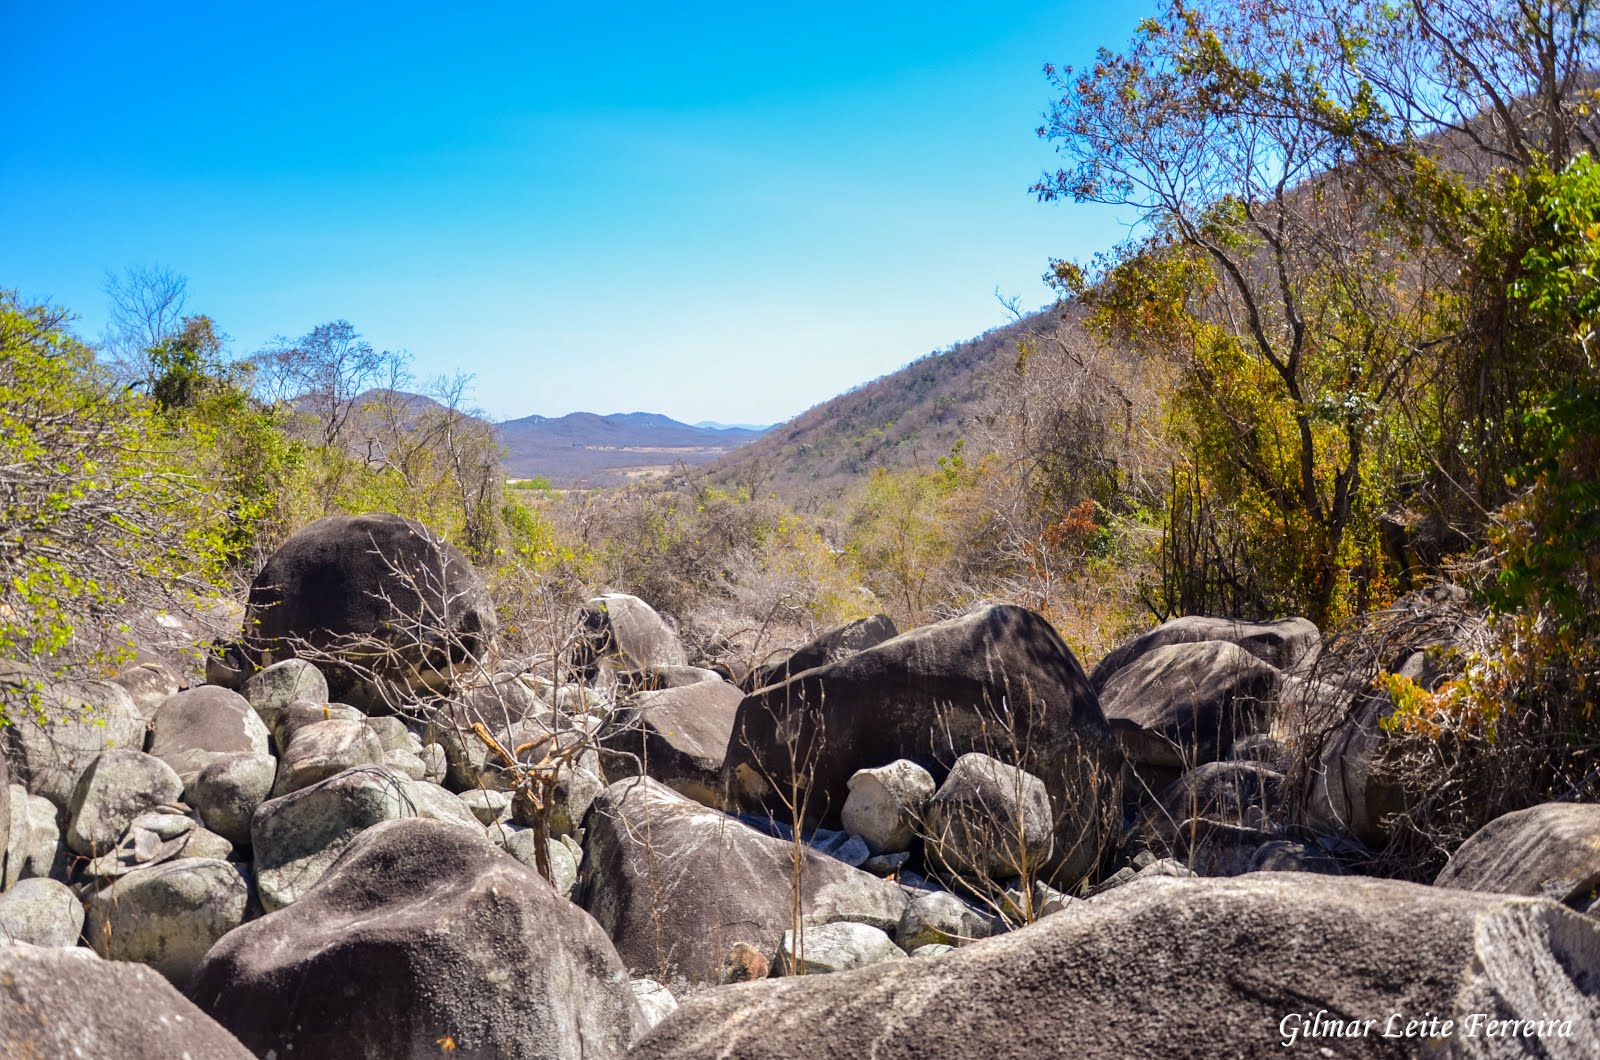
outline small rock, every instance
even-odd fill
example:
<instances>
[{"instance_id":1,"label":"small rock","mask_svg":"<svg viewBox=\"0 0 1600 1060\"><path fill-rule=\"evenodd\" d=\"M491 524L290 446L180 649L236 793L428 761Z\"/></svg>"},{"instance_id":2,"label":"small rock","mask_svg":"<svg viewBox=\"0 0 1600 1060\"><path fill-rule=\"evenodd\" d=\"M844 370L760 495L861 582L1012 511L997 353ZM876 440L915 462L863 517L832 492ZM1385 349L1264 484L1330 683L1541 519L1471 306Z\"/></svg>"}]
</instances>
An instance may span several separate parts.
<instances>
[{"instance_id":1,"label":"small rock","mask_svg":"<svg viewBox=\"0 0 1600 1060\"><path fill-rule=\"evenodd\" d=\"M361 720L326 720L294 729L279 764L272 797L280 797L350 769L384 765L384 752L377 734Z\"/></svg>"},{"instance_id":2,"label":"small rock","mask_svg":"<svg viewBox=\"0 0 1600 1060\"><path fill-rule=\"evenodd\" d=\"M428 775L427 767L422 758L418 755L406 750L392 750L386 752L384 756L384 765L399 772L403 773L414 780L421 781L426 780Z\"/></svg>"},{"instance_id":3,"label":"small rock","mask_svg":"<svg viewBox=\"0 0 1600 1060\"><path fill-rule=\"evenodd\" d=\"M644 1016L647 1029L653 1027L678 1007L677 1001L668 989L652 979L642 978L632 980L630 984L637 1002Z\"/></svg>"},{"instance_id":4,"label":"small rock","mask_svg":"<svg viewBox=\"0 0 1600 1060\"><path fill-rule=\"evenodd\" d=\"M509 808L511 801L510 794L497 790L475 789L463 792L458 796L477 819L486 826L496 821Z\"/></svg>"},{"instance_id":5,"label":"small rock","mask_svg":"<svg viewBox=\"0 0 1600 1060\"><path fill-rule=\"evenodd\" d=\"M895 934L895 942L907 952L932 943L960 946L994 934L993 920L973 909L956 896L947 892L935 891L923 894L910 902L901 918Z\"/></svg>"},{"instance_id":6,"label":"small rock","mask_svg":"<svg viewBox=\"0 0 1600 1060\"><path fill-rule=\"evenodd\" d=\"M931 861L954 873L1001 878L1028 875L1044 865L1051 854L1055 824L1050 799L1042 779L982 753L963 754L926 808L927 848Z\"/></svg>"},{"instance_id":7,"label":"small rock","mask_svg":"<svg viewBox=\"0 0 1600 1060\"><path fill-rule=\"evenodd\" d=\"M857 771L848 782L849 794L842 809L841 818L846 828L862 838L872 854L907 851L915 835L915 826L936 789L932 776L916 763L901 759L879 768Z\"/></svg>"},{"instance_id":8,"label":"small rock","mask_svg":"<svg viewBox=\"0 0 1600 1060\"><path fill-rule=\"evenodd\" d=\"M815 974L842 971L890 960L905 959L905 953L881 930L864 924L845 922L803 927L798 939L792 930L785 932L778 954L778 967L782 975Z\"/></svg>"},{"instance_id":9,"label":"small rock","mask_svg":"<svg viewBox=\"0 0 1600 1060\"><path fill-rule=\"evenodd\" d=\"M888 854L880 854L870 857L861 863L859 867L864 870L878 876L891 876L902 870L909 861L911 854L907 851Z\"/></svg>"},{"instance_id":10,"label":"small rock","mask_svg":"<svg viewBox=\"0 0 1600 1060\"><path fill-rule=\"evenodd\" d=\"M45 878L30 878L19 882L0 894L0 943L20 943L51 947L72 947L77 945L84 925L84 907L72 890L56 880Z\"/></svg>"},{"instance_id":11,"label":"small rock","mask_svg":"<svg viewBox=\"0 0 1600 1060\"><path fill-rule=\"evenodd\" d=\"M945 944L934 943L915 947L908 955L914 958L931 958L941 956L955 951L955 947Z\"/></svg>"},{"instance_id":12,"label":"small rock","mask_svg":"<svg viewBox=\"0 0 1600 1060\"><path fill-rule=\"evenodd\" d=\"M220 757L203 768L185 791L185 798L199 813L207 828L239 847L249 847L251 819L256 810L270 795L278 766L277 760L268 754L238 753Z\"/></svg>"},{"instance_id":13,"label":"small rock","mask_svg":"<svg viewBox=\"0 0 1600 1060\"><path fill-rule=\"evenodd\" d=\"M248 679L243 686L243 694L270 732L275 732L282 714L297 701L328 703L329 689L325 676L310 662L299 659L289 659L267 667Z\"/></svg>"}]
</instances>

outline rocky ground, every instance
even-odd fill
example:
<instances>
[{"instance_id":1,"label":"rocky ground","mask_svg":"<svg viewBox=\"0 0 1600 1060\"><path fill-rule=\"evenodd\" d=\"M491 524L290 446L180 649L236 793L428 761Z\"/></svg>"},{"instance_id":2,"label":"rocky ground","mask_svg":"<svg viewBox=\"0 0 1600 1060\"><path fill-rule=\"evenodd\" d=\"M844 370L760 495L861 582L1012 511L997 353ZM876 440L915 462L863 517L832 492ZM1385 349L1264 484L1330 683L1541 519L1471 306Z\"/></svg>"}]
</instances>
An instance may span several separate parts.
<instances>
[{"instance_id":1,"label":"rocky ground","mask_svg":"<svg viewBox=\"0 0 1600 1060\"><path fill-rule=\"evenodd\" d=\"M727 655L690 659L667 621L634 596L602 595L585 605L572 651L522 659L501 654L489 597L461 556L403 519L371 516L325 520L291 541L257 578L239 641L214 654L204 680L153 649L110 680L66 682L0 663L0 680L36 705L12 711L0 773L0 1055L33 1057L1040 1057L1345 1055L1600 1056L1600 806L1550 803L1501 816L1458 850L1431 886L1357 874L1407 796L1382 774L1384 705L1366 683L1321 661L1321 634L1309 622L1179 618L1121 646L1087 672L1042 617L1004 604L903 633L881 616L829 632L779 664L748 672ZM1443 679L1428 644L1411 644L1391 662L1424 682Z\"/></svg>"}]
</instances>

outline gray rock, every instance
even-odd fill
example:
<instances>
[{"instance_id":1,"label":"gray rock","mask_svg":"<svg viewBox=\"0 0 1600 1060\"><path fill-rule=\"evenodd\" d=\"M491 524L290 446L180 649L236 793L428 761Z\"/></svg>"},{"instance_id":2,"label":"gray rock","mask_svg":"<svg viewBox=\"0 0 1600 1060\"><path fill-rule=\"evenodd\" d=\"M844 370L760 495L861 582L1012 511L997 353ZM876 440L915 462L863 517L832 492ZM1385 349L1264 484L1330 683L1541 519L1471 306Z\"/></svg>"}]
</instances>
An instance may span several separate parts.
<instances>
[{"instance_id":1,"label":"gray rock","mask_svg":"<svg viewBox=\"0 0 1600 1060\"><path fill-rule=\"evenodd\" d=\"M858 867L877 876L889 876L901 871L908 863L910 859L910 853L906 851L896 853L873 855L861 863Z\"/></svg>"},{"instance_id":2,"label":"gray rock","mask_svg":"<svg viewBox=\"0 0 1600 1060\"><path fill-rule=\"evenodd\" d=\"M907 952L928 944L944 944L958 947L992 935L996 926L993 918L977 911L949 892L932 891L921 895L909 903L895 929L895 942Z\"/></svg>"},{"instance_id":3,"label":"gray rock","mask_svg":"<svg viewBox=\"0 0 1600 1060\"><path fill-rule=\"evenodd\" d=\"M793 930L785 931L774 967L780 975L799 975L829 973L862 967L890 960L903 960L907 956L884 931L868 925L848 922L803 926L798 938Z\"/></svg>"},{"instance_id":4,"label":"gray rock","mask_svg":"<svg viewBox=\"0 0 1600 1060\"><path fill-rule=\"evenodd\" d=\"M465 802L457 795L438 785L426 782L416 782L411 785L411 793L415 803L415 816L459 826L481 836L483 832L483 826Z\"/></svg>"},{"instance_id":5,"label":"gray rock","mask_svg":"<svg viewBox=\"0 0 1600 1060\"><path fill-rule=\"evenodd\" d=\"M574 654L574 665L581 671L592 675L602 660L618 670L633 670L672 666L686 666L688 661L683 647L676 634L653 608L637 597L619 593L612 593L590 599L582 608L579 617L585 634Z\"/></svg>"},{"instance_id":6,"label":"gray rock","mask_svg":"<svg viewBox=\"0 0 1600 1060\"><path fill-rule=\"evenodd\" d=\"M299 659L288 659L271 665L250 677L243 685L242 693L270 732L275 732L281 715L296 701L305 701L321 704L329 702L330 697L328 683L320 670L310 662Z\"/></svg>"},{"instance_id":7,"label":"gray rock","mask_svg":"<svg viewBox=\"0 0 1600 1060\"><path fill-rule=\"evenodd\" d=\"M1474 833L1454 854L1434 882L1437 887L1544 897L1576 907L1587 907L1600 887L1600 806L1590 804L1546 803L1498 817Z\"/></svg>"},{"instance_id":8,"label":"gray rock","mask_svg":"<svg viewBox=\"0 0 1600 1060\"><path fill-rule=\"evenodd\" d=\"M67 852L57 821L58 816L55 805L43 797L30 795L19 785L8 786L10 797L10 833L5 858L4 886L8 888L26 878L63 877Z\"/></svg>"},{"instance_id":9,"label":"gray rock","mask_svg":"<svg viewBox=\"0 0 1600 1060\"><path fill-rule=\"evenodd\" d=\"M399 774L379 767L350 770L281 798L268 800L257 809L251 827L255 869L262 906L269 912L289 906L317 882L354 838L365 830L384 821L421 815L422 786Z\"/></svg>"},{"instance_id":10,"label":"gray rock","mask_svg":"<svg viewBox=\"0 0 1600 1060\"><path fill-rule=\"evenodd\" d=\"M31 878L20 881L0 894L0 943L19 943L50 947L71 947L77 945L84 926L84 907L70 888L54 879Z\"/></svg>"},{"instance_id":11,"label":"gray rock","mask_svg":"<svg viewBox=\"0 0 1600 1060\"><path fill-rule=\"evenodd\" d=\"M570 898L578 878L578 859L568 847L557 839L550 839L545 842L551 873L551 886L564 898ZM520 863L538 873L537 850L538 839L535 830L512 823L506 825L497 844Z\"/></svg>"},{"instance_id":12,"label":"gray rock","mask_svg":"<svg viewBox=\"0 0 1600 1060\"><path fill-rule=\"evenodd\" d=\"M1243 735L1266 730L1281 678L1280 672L1237 645L1222 641L1169 644L1139 656L1109 679L1101 691L1100 702L1130 760L1140 763L1185 769L1215 759Z\"/></svg>"},{"instance_id":13,"label":"gray rock","mask_svg":"<svg viewBox=\"0 0 1600 1060\"><path fill-rule=\"evenodd\" d=\"M1302 668L1315 660L1321 649L1321 636L1314 624L1303 618L1289 618L1266 622L1253 622L1197 616L1184 616L1172 620L1119 646L1101 660L1090 673L1090 681L1097 692L1103 691L1110 679L1134 662L1157 649L1173 645L1214 641L1231 643L1280 671Z\"/></svg>"},{"instance_id":14,"label":"gray rock","mask_svg":"<svg viewBox=\"0 0 1600 1060\"><path fill-rule=\"evenodd\" d=\"M1315 846L1291 840L1276 840L1262 844L1256 851L1248 871L1309 872L1330 875L1345 875L1345 869L1337 857Z\"/></svg>"},{"instance_id":15,"label":"gray rock","mask_svg":"<svg viewBox=\"0 0 1600 1060\"><path fill-rule=\"evenodd\" d=\"M384 752L377 734L362 721L328 720L295 729L280 760L272 797L286 795L349 769L384 765Z\"/></svg>"},{"instance_id":16,"label":"gray rock","mask_svg":"<svg viewBox=\"0 0 1600 1060\"><path fill-rule=\"evenodd\" d=\"M1328 1055L1378 1057L1418 1055L1423 1041L1383 1040L1384 1022L1392 1012L1459 1020L1474 1012L1502 1019L1571 1019L1567 1038L1493 1040L1461 1034L1439 1042L1446 1054L1579 1056L1592 1054L1593 1030L1600 1015L1600 925L1548 900L1470 893L1381 880L1260 872L1231 879L1152 879L1095 900L1072 915L1058 916L936 960L897 962L834 975L777 979L691 998L639 1043L631 1057L655 1060L726 1056L757 1060L815 1056L816 1027L824 1027L832 1055L904 1060L914 1057L975 1056L1003 1060L1040 1057L1155 1057L1217 1050L1191 1044L1198 1026L1230 1056ZM1375 1019L1366 1038L1297 1038L1286 1052L1286 1029L1304 1031L1318 1012L1326 1018ZM927 1018L935 1002L941 1018Z\"/></svg>"},{"instance_id":17,"label":"gray rock","mask_svg":"<svg viewBox=\"0 0 1600 1060\"><path fill-rule=\"evenodd\" d=\"M915 958L931 958L938 957L955 952L956 947L945 944L933 943L919 946L909 952L909 956Z\"/></svg>"},{"instance_id":18,"label":"gray rock","mask_svg":"<svg viewBox=\"0 0 1600 1060\"><path fill-rule=\"evenodd\" d=\"M459 798L478 821L487 826L500 818L510 808L511 798L508 793L496 790L478 789L461 792Z\"/></svg>"},{"instance_id":19,"label":"gray rock","mask_svg":"<svg viewBox=\"0 0 1600 1060\"><path fill-rule=\"evenodd\" d=\"M412 743L415 737L400 718L391 716L366 717L365 722L378 738L382 747L385 752L402 751L413 751Z\"/></svg>"},{"instance_id":20,"label":"gray rock","mask_svg":"<svg viewBox=\"0 0 1600 1060\"><path fill-rule=\"evenodd\" d=\"M182 858L127 873L106 889L93 895L86 903L85 936L96 952L107 959L133 961L150 966L182 990L186 986L208 950L223 936L244 923L249 902L249 884L237 865L220 859Z\"/></svg>"},{"instance_id":21,"label":"gray rock","mask_svg":"<svg viewBox=\"0 0 1600 1060\"><path fill-rule=\"evenodd\" d=\"M356 708L347 704L306 701L295 701L279 714L272 735L273 743L280 755L286 752L295 733L303 728L329 721L343 721L365 725L366 717Z\"/></svg>"},{"instance_id":22,"label":"gray rock","mask_svg":"<svg viewBox=\"0 0 1600 1060\"><path fill-rule=\"evenodd\" d=\"M137 710L144 719L150 719L160 704L180 690L181 684L169 667L157 659L149 659L129 666L112 678L111 682L118 685L127 691Z\"/></svg>"},{"instance_id":23,"label":"gray rock","mask_svg":"<svg viewBox=\"0 0 1600 1060\"><path fill-rule=\"evenodd\" d=\"M599 928L533 873L479 837L437 822L399 819L379 825L357 838L319 884L294 905L238 929L212 949L191 988L196 1001L256 1053L302 1060L436 1056L446 1034L459 1055L525 1060L533 1058L620 1057L645 1025L622 962Z\"/></svg>"},{"instance_id":24,"label":"gray rock","mask_svg":"<svg viewBox=\"0 0 1600 1060\"><path fill-rule=\"evenodd\" d=\"M1388 697L1368 693L1360 696L1347 718L1338 723L1322 743L1320 755L1310 771L1308 796L1305 801L1305 822L1314 831L1325 834L1350 836L1371 848L1380 848L1387 842L1390 818L1407 811L1413 798L1390 767L1393 745L1381 725L1395 707Z\"/></svg>"},{"instance_id":25,"label":"gray rock","mask_svg":"<svg viewBox=\"0 0 1600 1060\"><path fill-rule=\"evenodd\" d=\"M156 710L149 753L165 761L185 783L193 779L206 765L226 754L239 753L267 754L270 750L270 738L266 727L247 701L237 693L214 686L202 686L179 693L166 701Z\"/></svg>"},{"instance_id":26,"label":"gray rock","mask_svg":"<svg viewBox=\"0 0 1600 1060\"><path fill-rule=\"evenodd\" d=\"M715 808L722 805L722 769L742 694L735 686L719 680L638 695L613 713L602 739L602 760L607 776L614 779L645 774L696 801Z\"/></svg>"},{"instance_id":27,"label":"gray rock","mask_svg":"<svg viewBox=\"0 0 1600 1060\"><path fill-rule=\"evenodd\" d=\"M897 924L907 901L898 887L803 846L798 849L695 802L646 777L614 783L597 798L587 826L584 871L577 899L612 936L625 963L637 973L649 972L668 981L719 982L722 959L734 943L744 942L769 955L791 922L791 875L798 855L803 879L801 914L807 924L855 920L887 930Z\"/></svg>"},{"instance_id":28,"label":"gray rock","mask_svg":"<svg viewBox=\"0 0 1600 1060\"><path fill-rule=\"evenodd\" d=\"M385 752L383 764L389 768L402 773L414 780L423 781L427 779L428 771L426 765L421 757L408 751L398 750ZM444 778L441 771L440 779Z\"/></svg>"},{"instance_id":29,"label":"gray rock","mask_svg":"<svg viewBox=\"0 0 1600 1060\"><path fill-rule=\"evenodd\" d=\"M98 960L90 949L63 949L20 945L0 948L0 1055L16 1058L116 1058L120 1060L202 1060L252 1060L252 1055L156 972L136 964Z\"/></svg>"},{"instance_id":30,"label":"gray rock","mask_svg":"<svg viewBox=\"0 0 1600 1060\"><path fill-rule=\"evenodd\" d=\"M916 763L902 759L881 767L857 771L850 779L841 818L846 829L860 836L874 854L909 850L924 811L936 792L936 786L932 776Z\"/></svg>"},{"instance_id":31,"label":"gray rock","mask_svg":"<svg viewBox=\"0 0 1600 1060\"><path fill-rule=\"evenodd\" d=\"M645 978L631 980L630 985L643 1016L646 1030L652 1027L677 1008L678 1002L669 990L654 980Z\"/></svg>"},{"instance_id":32,"label":"gray rock","mask_svg":"<svg viewBox=\"0 0 1600 1060\"><path fill-rule=\"evenodd\" d=\"M0 734L12 771L12 780L65 812L80 776L104 750L116 748L142 750L147 732L146 724L128 692L118 685L97 681L69 684L53 682L24 673L0 677L0 681L13 682L25 680L36 684L37 708L13 708L10 712L11 723Z\"/></svg>"},{"instance_id":33,"label":"gray rock","mask_svg":"<svg viewBox=\"0 0 1600 1060\"><path fill-rule=\"evenodd\" d=\"M185 790L184 798L199 813L207 828L239 847L249 847L251 820L256 810L270 795L278 766L277 760L267 754L237 753L220 757L203 768Z\"/></svg>"},{"instance_id":34,"label":"gray rock","mask_svg":"<svg viewBox=\"0 0 1600 1060\"><path fill-rule=\"evenodd\" d=\"M887 615L878 614L852 622L824 633L799 648L782 660L753 670L740 685L743 690L749 691L781 683L804 671L844 659L896 637L900 631Z\"/></svg>"},{"instance_id":35,"label":"gray rock","mask_svg":"<svg viewBox=\"0 0 1600 1060\"><path fill-rule=\"evenodd\" d=\"M1043 869L1051 853L1055 820L1044 782L1029 773L984 754L969 753L960 757L926 809L926 849L932 862L950 872L983 876L995 879L1032 874Z\"/></svg>"},{"instance_id":36,"label":"gray rock","mask_svg":"<svg viewBox=\"0 0 1600 1060\"><path fill-rule=\"evenodd\" d=\"M551 836L572 835L579 831L595 799L605 787L601 777L597 754L591 750L584 750L557 770L556 780L546 811L546 823ZM519 797L512 800L511 813L514 820L526 825L535 824L536 811L529 800ZM570 740L580 744L585 738L574 735Z\"/></svg>"},{"instance_id":37,"label":"gray rock","mask_svg":"<svg viewBox=\"0 0 1600 1060\"><path fill-rule=\"evenodd\" d=\"M161 759L134 750L112 749L100 754L79 779L70 801L66 844L74 852L92 859L113 849L136 817L163 804L177 801L182 796L183 786L176 773Z\"/></svg>"},{"instance_id":38,"label":"gray rock","mask_svg":"<svg viewBox=\"0 0 1600 1060\"><path fill-rule=\"evenodd\" d=\"M446 780L448 768L448 762L445 748L437 743L424 745L419 756L424 768L423 780L442 785Z\"/></svg>"}]
</instances>

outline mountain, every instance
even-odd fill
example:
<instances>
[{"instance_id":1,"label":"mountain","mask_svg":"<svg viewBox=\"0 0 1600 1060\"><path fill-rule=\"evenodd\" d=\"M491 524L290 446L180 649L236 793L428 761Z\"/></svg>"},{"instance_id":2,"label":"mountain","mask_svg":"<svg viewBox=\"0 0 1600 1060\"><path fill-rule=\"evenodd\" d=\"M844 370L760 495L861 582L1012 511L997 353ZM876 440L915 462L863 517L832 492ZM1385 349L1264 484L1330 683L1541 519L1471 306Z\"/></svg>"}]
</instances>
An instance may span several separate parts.
<instances>
[{"instance_id":1,"label":"mountain","mask_svg":"<svg viewBox=\"0 0 1600 1060\"><path fill-rule=\"evenodd\" d=\"M729 430L746 430L761 433L771 429L772 424L761 425L755 424L726 424L715 421L706 420L697 422L694 426L705 429L722 431Z\"/></svg>"},{"instance_id":2,"label":"mountain","mask_svg":"<svg viewBox=\"0 0 1600 1060\"><path fill-rule=\"evenodd\" d=\"M878 467L895 468L931 464L937 457L948 454L988 392L997 369L1016 360L1019 340L1061 327L1061 310L1053 306L941 351L934 351L897 370L818 405L714 462L706 471L712 482L751 487L757 492L773 492L788 501L808 507L840 498Z\"/></svg>"},{"instance_id":3,"label":"mountain","mask_svg":"<svg viewBox=\"0 0 1600 1060\"><path fill-rule=\"evenodd\" d=\"M689 425L659 414L641 412L606 415L579 412L560 417L527 416L496 425L505 452L504 465L509 476L516 478L546 477L557 485L607 485L669 471L680 462L692 465L706 464L761 436L762 428L710 428Z\"/></svg>"}]
</instances>

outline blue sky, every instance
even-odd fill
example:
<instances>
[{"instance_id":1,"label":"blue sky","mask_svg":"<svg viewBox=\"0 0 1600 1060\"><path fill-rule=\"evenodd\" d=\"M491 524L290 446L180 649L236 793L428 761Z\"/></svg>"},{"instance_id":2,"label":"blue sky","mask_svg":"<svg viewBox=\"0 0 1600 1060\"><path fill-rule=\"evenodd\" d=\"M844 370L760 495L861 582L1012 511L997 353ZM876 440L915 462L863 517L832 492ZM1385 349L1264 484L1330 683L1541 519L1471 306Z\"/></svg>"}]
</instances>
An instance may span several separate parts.
<instances>
[{"instance_id":1,"label":"blue sky","mask_svg":"<svg viewBox=\"0 0 1600 1060\"><path fill-rule=\"evenodd\" d=\"M348 319L376 346L409 351L419 373L474 372L476 403L493 416L651 410L686 420L775 421L1006 319L995 289L1035 306L1049 300L1040 278L1051 256L1084 257L1122 237L1119 219L1100 209L1038 205L1026 191L1054 156L1032 133L1049 98L1042 63L1083 64L1099 45L1119 46L1152 6L1078 3L717 5L91 4L0 2L0 97L8 100L8 134L0 138L0 284L73 308L87 337L103 328L105 270L158 262L190 277L190 310L211 314L241 354L332 319Z\"/></svg>"}]
</instances>

